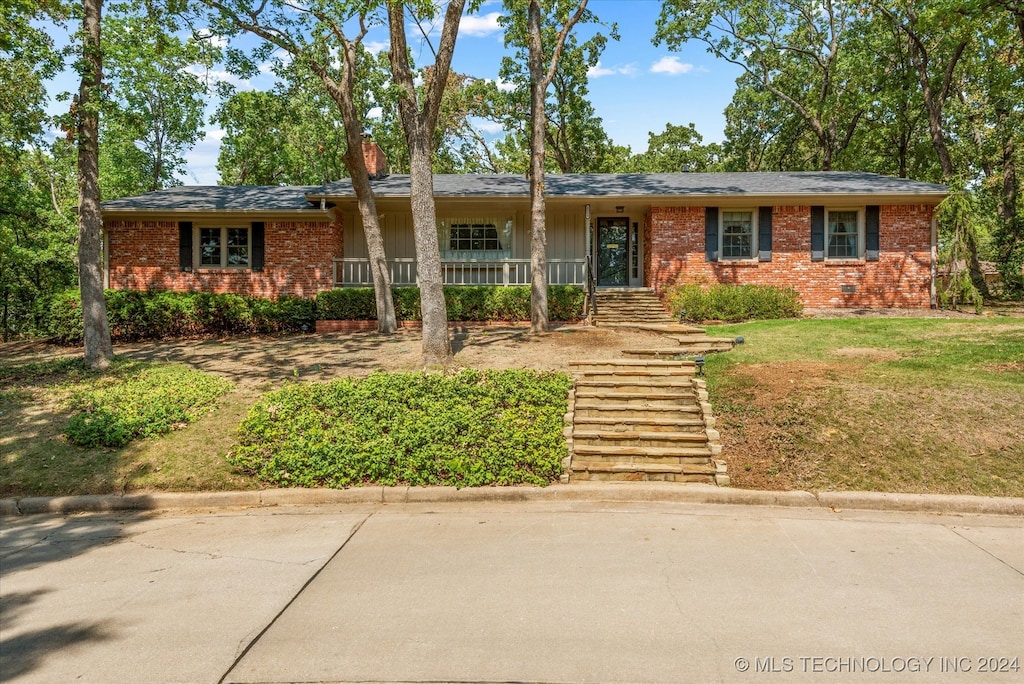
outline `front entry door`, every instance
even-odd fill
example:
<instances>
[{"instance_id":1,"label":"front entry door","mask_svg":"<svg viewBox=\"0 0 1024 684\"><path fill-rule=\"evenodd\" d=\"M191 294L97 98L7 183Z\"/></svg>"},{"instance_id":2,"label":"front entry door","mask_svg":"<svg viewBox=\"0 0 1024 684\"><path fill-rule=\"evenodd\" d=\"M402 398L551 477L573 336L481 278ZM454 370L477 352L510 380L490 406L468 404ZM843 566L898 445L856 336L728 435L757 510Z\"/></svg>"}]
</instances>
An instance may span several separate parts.
<instances>
[{"instance_id":1,"label":"front entry door","mask_svg":"<svg viewBox=\"0 0 1024 684\"><path fill-rule=\"evenodd\" d=\"M628 257L629 253L629 219L625 217L617 218L598 218L597 225L598 250L597 267L597 285L602 286L625 286L629 284Z\"/></svg>"}]
</instances>

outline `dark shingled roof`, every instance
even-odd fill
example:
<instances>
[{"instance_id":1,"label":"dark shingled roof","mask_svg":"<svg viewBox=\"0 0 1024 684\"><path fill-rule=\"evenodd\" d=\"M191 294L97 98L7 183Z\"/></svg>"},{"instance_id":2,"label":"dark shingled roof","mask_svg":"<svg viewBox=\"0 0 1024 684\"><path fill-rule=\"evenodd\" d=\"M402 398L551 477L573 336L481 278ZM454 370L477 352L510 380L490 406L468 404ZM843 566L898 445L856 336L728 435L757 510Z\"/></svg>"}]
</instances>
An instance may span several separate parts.
<instances>
[{"instance_id":1,"label":"dark shingled roof","mask_svg":"<svg viewBox=\"0 0 1024 684\"><path fill-rule=\"evenodd\" d=\"M102 202L101 207L104 211L134 210L139 211L208 211L212 210L235 211L285 211L318 210L317 206L306 199L306 195L319 188L306 186L176 186L133 197L127 197Z\"/></svg>"},{"instance_id":2,"label":"dark shingled roof","mask_svg":"<svg viewBox=\"0 0 1024 684\"><path fill-rule=\"evenodd\" d=\"M751 172L744 173L581 174L547 174L546 197L610 198L751 196L848 195L883 194L944 196L945 186L860 172ZM103 211L158 211L183 212L220 210L227 211L317 211L317 200L323 197L331 199L354 198L354 192L348 178L321 186L178 186L136 196L102 202ZM435 196L447 198L529 198L529 183L523 176L505 175L441 174L434 176ZM410 196L409 175L393 175L370 183L379 198Z\"/></svg>"},{"instance_id":3,"label":"dark shingled roof","mask_svg":"<svg viewBox=\"0 0 1024 684\"><path fill-rule=\"evenodd\" d=\"M749 172L742 173L580 174L546 174L545 179L547 197L617 197L630 198L678 196L747 196L839 194L912 194L945 195L945 186L861 172ZM529 183L523 176L503 175L443 174L434 176L435 196L443 197L529 197ZM371 183L377 197L405 197L409 195L409 175L394 175ZM311 193L311 197L353 197L354 193L349 182L345 180L329 184Z\"/></svg>"}]
</instances>

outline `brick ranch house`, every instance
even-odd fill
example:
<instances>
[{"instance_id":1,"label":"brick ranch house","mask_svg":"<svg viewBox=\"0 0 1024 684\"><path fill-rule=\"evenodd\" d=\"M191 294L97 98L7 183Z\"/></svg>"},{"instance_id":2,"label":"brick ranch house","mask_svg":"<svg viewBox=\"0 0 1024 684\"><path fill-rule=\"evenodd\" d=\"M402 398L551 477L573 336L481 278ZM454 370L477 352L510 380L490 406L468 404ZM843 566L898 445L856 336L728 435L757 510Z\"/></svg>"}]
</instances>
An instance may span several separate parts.
<instances>
[{"instance_id":1,"label":"brick ranch house","mask_svg":"<svg viewBox=\"0 0 1024 684\"><path fill-rule=\"evenodd\" d=\"M649 287L658 292L679 281L793 286L807 307L925 308L935 304L936 244L935 206L947 195L943 186L864 173L840 172L721 173L549 175L546 182L549 283L585 285L589 255L598 287ZM346 179L318 187L181 186L103 203L106 284L109 288L225 292L272 297L280 295L310 296L333 287L367 286L371 283L364 237L351 184ZM508 175L436 175L434 179L439 240L447 284L528 284L530 280L529 187L524 177ZM417 283L408 176L380 174L373 182L393 284Z\"/></svg>"}]
</instances>

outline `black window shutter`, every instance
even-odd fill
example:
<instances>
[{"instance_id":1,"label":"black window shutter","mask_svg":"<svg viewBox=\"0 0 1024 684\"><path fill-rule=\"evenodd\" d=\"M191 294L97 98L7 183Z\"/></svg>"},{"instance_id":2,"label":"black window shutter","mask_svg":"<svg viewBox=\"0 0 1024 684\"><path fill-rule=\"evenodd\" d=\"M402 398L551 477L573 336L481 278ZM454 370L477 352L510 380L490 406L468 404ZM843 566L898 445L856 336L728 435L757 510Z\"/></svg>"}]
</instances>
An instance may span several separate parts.
<instances>
[{"instance_id":1,"label":"black window shutter","mask_svg":"<svg viewBox=\"0 0 1024 684\"><path fill-rule=\"evenodd\" d=\"M772 221L773 207L759 207L758 225L759 247L758 259L762 262L768 262L772 260Z\"/></svg>"},{"instance_id":2,"label":"black window shutter","mask_svg":"<svg viewBox=\"0 0 1024 684\"><path fill-rule=\"evenodd\" d=\"M264 222L253 222L251 226L251 269L254 271L263 271L264 267L264 259L265 227Z\"/></svg>"},{"instance_id":3,"label":"black window shutter","mask_svg":"<svg viewBox=\"0 0 1024 684\"><path fill-rule=\"evenodd\" d=\"M880 248L879 232L880 222L880 206L867 206L865 220L865 238L866 246L865 259L868 261L878 261Z\"/></svg>"},{"instance_id":4,"label":"black window shutter","mask_svg":"<svg viewBox=\"0 0 1024 684\"><path fill-rule=\"evenodd\" d=\"M191 271L193 267L193 224L190 222L179 222L179 262L180 270L184 272Z\"/></svg>"},{"instance_id":5,"label":"black window shutter","mask_svg":"<svg viewBox=\"0 0 1024 684\"><path fill-rule=\"evenodd\" d=\"M719 242L718 237L719 217L719 209L716 207L707 207L706 212L705 239L706 243L706 262L717 262L719 259Z\"/></svg>"},{"instance_id":6,"label":"black window shutter","mask_svg":"<svg viewBox=\"0 0 1024 684\"><path fill-rule=\"evenodd\" d=\"M825 212L823 206L811 206L811 261L823 261L825 254Z\"/></svg>"}]
</instances>

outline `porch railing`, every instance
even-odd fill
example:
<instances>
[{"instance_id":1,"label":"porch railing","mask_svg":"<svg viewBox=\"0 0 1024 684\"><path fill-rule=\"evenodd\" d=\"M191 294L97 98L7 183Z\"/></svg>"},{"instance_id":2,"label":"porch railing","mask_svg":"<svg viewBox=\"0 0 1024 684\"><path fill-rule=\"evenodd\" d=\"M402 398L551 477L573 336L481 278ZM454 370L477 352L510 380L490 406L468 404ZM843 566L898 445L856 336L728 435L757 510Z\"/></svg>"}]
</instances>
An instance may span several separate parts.
<instances>
[{"instance_id":1,"label":"porch railing","mask_svg":"<svg viewBox=\"0 0 1024 684\"><path fill-rule=\"evenodd\" d=\"M445 285L529 285L532 280L530 259L479 260L441 260ZM369 260L364 258L344 258L333 260L335 287L368 286L372 284ZM548 284L585 286L587 282L586 259L548 259ZM414 258L397 258L386 260L393 286L416 285L418 281L417 264Z\"/></svg>"}]
</instances>

